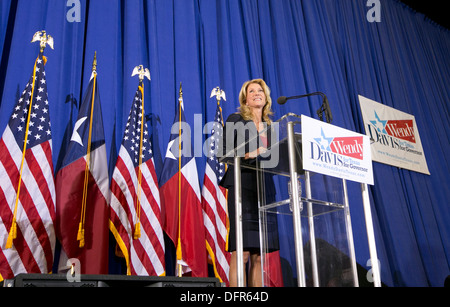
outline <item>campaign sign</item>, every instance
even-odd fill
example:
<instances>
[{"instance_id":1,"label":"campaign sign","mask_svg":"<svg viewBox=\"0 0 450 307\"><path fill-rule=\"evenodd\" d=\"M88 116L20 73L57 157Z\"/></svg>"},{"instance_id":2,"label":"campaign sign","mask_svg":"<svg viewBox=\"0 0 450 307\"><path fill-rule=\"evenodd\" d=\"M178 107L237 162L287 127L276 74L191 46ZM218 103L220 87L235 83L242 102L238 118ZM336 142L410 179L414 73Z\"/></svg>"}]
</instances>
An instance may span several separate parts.
<instances>
[{"instance_id":1,"label":"campaign sign","mask_svg":"<svg viewBox=\"0 0 450 307\"><path fill-rule=\"evenodd\" d=\"M374 185L370 143L369 137L313 119L309 117L302 115L301 119L302 129L302 137L303 151L302 156L304 169L318 173L352 181Z\"/></svg>"},{"instance_id":2,"label":"campaign sign","mask_svg":"<svg viewBox=\"0 0 450 307\"><path fill-rule=\"evenodd\" d=\"M372 157L374 161L406 169L426 174L430 174L414 116L389 107L359 95L360 104L366 133L372 141Z\"/></svg>"}]
</instances>

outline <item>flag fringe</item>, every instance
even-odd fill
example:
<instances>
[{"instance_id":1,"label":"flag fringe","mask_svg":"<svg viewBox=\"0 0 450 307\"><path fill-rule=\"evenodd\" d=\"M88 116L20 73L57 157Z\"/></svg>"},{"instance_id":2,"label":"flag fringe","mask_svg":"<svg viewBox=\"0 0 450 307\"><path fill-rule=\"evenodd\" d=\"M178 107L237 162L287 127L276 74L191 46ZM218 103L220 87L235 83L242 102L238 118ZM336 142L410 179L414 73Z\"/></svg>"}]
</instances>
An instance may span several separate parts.
<instances>
[{"instance_id":1,"label":"flag fringe","mask_svg":"<svg viewBox=\"0 0 450 307\"><path fill-rule=\"evenodd\" d=\"M80 223L78 232L77 241L80 241L79 246L82 249L85 245L85 220L87 203L87 199L89 180L90 164L91 148L92 136L93 118L95 98L96 92L95 93L97 76L96 69L97 63L96 52L94 56L93 67L93 86L91 104L89 131L86 161L84 182L82 203Z\"/></svg>"}]
</instances>

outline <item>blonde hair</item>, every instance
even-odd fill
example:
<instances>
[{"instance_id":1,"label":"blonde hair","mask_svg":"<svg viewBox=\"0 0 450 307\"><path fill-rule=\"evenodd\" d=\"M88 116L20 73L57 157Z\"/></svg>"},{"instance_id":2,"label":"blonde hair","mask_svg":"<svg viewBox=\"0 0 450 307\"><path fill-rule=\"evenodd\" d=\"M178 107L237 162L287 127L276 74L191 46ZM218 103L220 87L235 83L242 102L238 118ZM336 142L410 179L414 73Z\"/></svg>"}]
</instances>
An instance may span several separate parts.
<instances>
[{"instance_id":1,"label":"blonde hair","mask_svg":"<svg viewBox=\"0 0 450 307\"><path fill-rule=\"evenodd\" d=\"M248 86L251 84L259 84L262 88L266 97L266 103L263 109L262 118L269 126L272 122L269 116L273 115L271 108L272 104L272 100L270 96L271 91L263 79L254 79L244 83L241 89L239 96L240 107L238 109L242 117L246 120L253 120L253 115L250 108L246 105L247 93Z\"/></svg>"}]
</instances>

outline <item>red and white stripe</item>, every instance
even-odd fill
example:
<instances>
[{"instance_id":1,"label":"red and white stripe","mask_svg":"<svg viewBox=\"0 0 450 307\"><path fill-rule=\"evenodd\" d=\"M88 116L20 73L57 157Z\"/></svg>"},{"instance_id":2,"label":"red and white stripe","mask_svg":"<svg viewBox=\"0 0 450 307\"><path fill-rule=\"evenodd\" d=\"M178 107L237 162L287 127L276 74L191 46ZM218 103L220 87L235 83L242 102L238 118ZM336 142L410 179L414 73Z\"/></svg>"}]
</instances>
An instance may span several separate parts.
<instances>
[{"instance_id":1,"label":"red and white stripe","mask_svg":"<svg viewBox=\"0 0 450 307\"><path fill-rule=\"evenodd\" d=\"M220 278L223 283L229 284L229 264L231 255L226 250L227 246L228 228L227 203L227 193L225 189L217 184L218 181L214 171L213 171L208 163L206 165L204 181L202 192L202 198L203 216L206 236L207 248L213 262L216 275Z\"/></svg>"},{"instance_id":2,"label":"red and white stripe","mask_svg":"<svg viewBox=\"0 0 450 307\"><path fill-rule=\"evenodd\" d=\"M164 256L165 250L163 233L161 223L161 212L160 197L156 175L153 160L151 159L141 165L142 178L141 189L141 213L140 217L141 227L141 237L135 241L133 238L137 213L135 204L138 196L138 168L134 168L133 163L126 149L122 145L113 175L111 186L111 204L110 227L127 261L128 274L135 275L154 275L161 276L165 274L165 263Z\"/></svg>"},{"instance_id":3,"label":"red and white stripe","mask_svg":"<svg viewBox=\"0 0 450 307\"><path fill-rule=\"evenodd\" d=\"M5 248L6 243L12 223L21 164L22 158L22 151L8 125L0 141L0 191L0 279L12 278L21 273L48 273L52 270L55 241L54 221L55 217L55 189L52 158L52 145L51 140L27 149L23 167L21 188L16 217L17 226L17 237L13 242L13 247L9 249Z\"/></svg>"}]
</instances>

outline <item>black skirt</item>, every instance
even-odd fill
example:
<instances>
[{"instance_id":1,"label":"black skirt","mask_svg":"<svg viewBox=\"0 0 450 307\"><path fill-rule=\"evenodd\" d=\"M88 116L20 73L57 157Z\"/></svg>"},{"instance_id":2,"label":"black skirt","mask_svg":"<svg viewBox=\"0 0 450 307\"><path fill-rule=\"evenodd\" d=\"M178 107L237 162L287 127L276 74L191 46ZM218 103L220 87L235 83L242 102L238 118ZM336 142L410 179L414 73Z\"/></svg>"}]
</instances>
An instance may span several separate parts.
<instances>
[{"instance_id":1,"label":"black skirt","mask_svg":"<svg viewBox=\"0 0 450 307\"><path fill-rule=\"evenodd\" d=\"M259 217L257 192L250 190L248 190L243 187L242 192L242 216L243 238L243 250L255 254L260 254ZM228 189L228 208L230 224L229 242L228 251L231 252L236 251L236 243L235 198L235 191L234 186ZM267 216L268 238L268 251L271 252L279 250L279 242L277 217L274 213ZM268 197L270 202L270 196L266 196Z\"/></svg>"}]
</instances>

